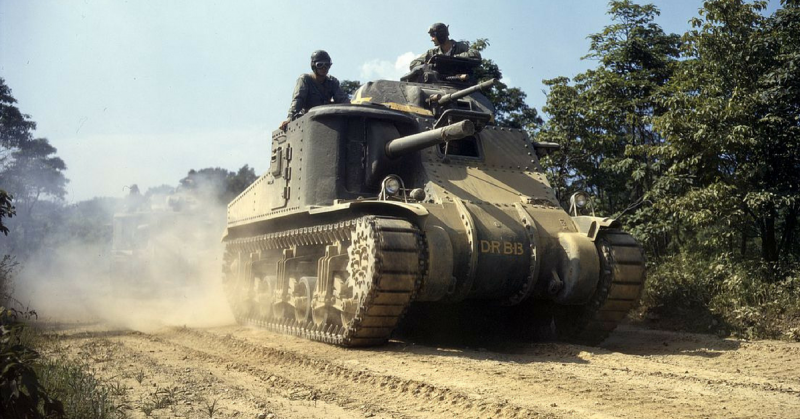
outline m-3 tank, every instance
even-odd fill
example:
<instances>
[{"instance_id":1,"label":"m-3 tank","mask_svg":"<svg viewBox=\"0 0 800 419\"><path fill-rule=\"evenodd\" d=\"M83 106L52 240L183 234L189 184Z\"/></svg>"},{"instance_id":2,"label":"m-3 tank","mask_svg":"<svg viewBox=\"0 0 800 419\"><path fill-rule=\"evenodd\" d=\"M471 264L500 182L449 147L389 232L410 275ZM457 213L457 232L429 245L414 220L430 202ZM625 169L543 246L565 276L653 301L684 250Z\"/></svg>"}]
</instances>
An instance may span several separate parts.
<instances>
[{"instance_id":1,"label":"m-3 tank","mask_svg":"<svg viewBox=\"0 0 800 419\"><path fill-rule=\"evenodd\" d=\"M481 299L501 306L517 306L521 317L529 315L531 328L544 316L560 337L588 343L599 343L639 301L646 273L643 248L612 219L567 213L560 205L537 158L555 145L533 142L525 131L495 126L492 103L479 91L494 82L470 82L475 61L437 56L431 63L398 81L375 80L360 87L351 104L317 106L273 135L269 170L228 205L224 280L233 312L239 322L343 346L379 345L387 341L410 305L419 302L448 304Z\"/></svg>"}]
</instances>

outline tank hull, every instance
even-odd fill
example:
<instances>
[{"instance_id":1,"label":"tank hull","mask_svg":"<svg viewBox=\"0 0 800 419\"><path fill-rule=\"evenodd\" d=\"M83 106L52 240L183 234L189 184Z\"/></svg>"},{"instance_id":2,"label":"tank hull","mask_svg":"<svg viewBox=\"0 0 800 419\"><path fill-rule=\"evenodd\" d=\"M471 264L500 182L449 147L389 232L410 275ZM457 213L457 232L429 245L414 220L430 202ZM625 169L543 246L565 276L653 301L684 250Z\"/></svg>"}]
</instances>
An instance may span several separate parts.
<instances>
[{"instance_id":1,"label":"tank hull","mask_svg":"<svg viewBox=\"0 0 800 419\"><path fill-rule=\"evenodd\" d=\"M382 81L367 84L356 94L358 104L319 106L272 136L270 169L228 206L228 226L223 238L227 247L225 264L227 292L238 320L313 339L351 347L385 343L411 303L452 304L474 299L498 307L519 307L522 328L533 323L556 325L560 336L590 341L586 336L603 337L636 304L643 285L645 260L642 248L612 220L585 216L571 216L562 208L538 161L537 147L525 131L492 126L486 98L478 93L454 99L447 109L425 107L432 95L454 94L454 89L442 86Z\"/></svg>"}]
</instances>

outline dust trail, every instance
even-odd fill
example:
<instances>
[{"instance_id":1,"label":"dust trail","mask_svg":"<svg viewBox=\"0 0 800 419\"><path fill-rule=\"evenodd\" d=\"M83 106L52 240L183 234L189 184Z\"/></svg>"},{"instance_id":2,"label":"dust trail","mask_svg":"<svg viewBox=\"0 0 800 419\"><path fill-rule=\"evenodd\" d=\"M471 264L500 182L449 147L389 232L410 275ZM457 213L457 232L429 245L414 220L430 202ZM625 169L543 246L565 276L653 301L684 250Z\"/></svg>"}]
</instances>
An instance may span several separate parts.
<instances>
[{"instance_id":1,"label":"dust trail","mask_svg":"<svg viewBox=\"0 0 800 419\"><path fill-rule=\"evenodd\" d=\"M196 327L218 326L234 322L223 291L221 282L223 246L220 241L225 221L225 208L209 195L194 191L190 194L176 193L152 196L146 200L141 195L131 197L113 213L108 213L108 229L114 231L104 240L89 241L73 239L54 248L45 248L27 262L19 275L16 287L16 298L38 312L40 319L51 322L71 322L102 321L118 326L143 331L151 331L159 327L181 325Z\"/></svg>"}]
</instances>

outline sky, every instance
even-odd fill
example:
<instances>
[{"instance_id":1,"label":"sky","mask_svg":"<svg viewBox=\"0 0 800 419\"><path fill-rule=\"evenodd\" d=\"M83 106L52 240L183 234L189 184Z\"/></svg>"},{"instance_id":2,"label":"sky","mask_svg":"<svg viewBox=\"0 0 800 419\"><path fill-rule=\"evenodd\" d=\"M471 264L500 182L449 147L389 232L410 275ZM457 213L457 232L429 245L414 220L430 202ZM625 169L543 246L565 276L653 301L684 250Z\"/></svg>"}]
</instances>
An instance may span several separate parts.
<instances>
[{"instance_id":1,"label":"sky","mask_svg":"<svg viewBox=\"0 0 800 419\"><path fill-rule=\"evenodd\" d=\"M310 54L319 48L329 52L334 62L330 74L341 80L397 79L406 72L410 60L433 46L426 32L433 22L448 23L453 40L489 39L490 45L482 54L500 66L506 84L526 91L529 105L540 111L546 101L543 80L561 76L572 77L598 64L581 58L589 52L588 35L599 32L611 23L604 0L425 1L269 0L151 0L0 0L0 75L10 88L20 110L37 123L36 136L47 138L67 165L68 204L101 196L123 197L129 184L138 184L141 190L164 184L175 186L192 168L221 167L233 171L248 163L260 175L269 165L271 132L285 119L294 84L300 74L310 71ZM654 0L662 15L655 20L667 33L685 33L703 0ZM777 8L777 0L771 0L770 12Z\"/></svg>"}]
</instances>

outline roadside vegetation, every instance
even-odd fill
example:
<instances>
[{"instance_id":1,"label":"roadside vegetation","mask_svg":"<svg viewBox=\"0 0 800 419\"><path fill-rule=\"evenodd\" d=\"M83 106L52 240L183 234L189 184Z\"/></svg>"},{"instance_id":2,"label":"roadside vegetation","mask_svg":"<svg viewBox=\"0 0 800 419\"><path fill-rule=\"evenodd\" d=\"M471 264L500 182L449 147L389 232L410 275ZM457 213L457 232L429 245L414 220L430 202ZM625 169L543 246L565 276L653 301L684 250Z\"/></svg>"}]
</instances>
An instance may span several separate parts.
<instances>
[{"instance_id":1,"label":"roadside vegetation","mask_svg":"<svg viewBox=\"0 0 800 419\"><path fill-rule=\"evenodd\" d=\"M59 343L40 331L24 323L36 316L35 312L4 308L0 310L0 409L3 418L16 419L61 418L113 419L126 417L124 392L114 391L120 389L118 384L99 380L85 364L68 356Z\"/></svg>"},{"instance_id":2,"label":"roadside vegetation","mask_svg":"<svg viewBox=\"0 0 800 419\"><path fill-rule=\"evenodd\" d=\"M588 191L594 196L593 207L598 215L617 217L645 246L649 262L648 280L639 319L657 327L757 338L800 340L800 65L800 3L782 0L780 9L768 16L764 0L706 0L684 34L666 34L657 22L659 11L654 5L615 0L609 3L610 24L600 33L588 35L592 45L585 59L596 61L596 67L576 75L545 80L548 91L542 114L525 104L526 94L499 81L487 94L497 107L497 123L528 130L536 141L559 143L562 148L543 159L550 181L565 206L574 191ZM36 313L13 305L13 276L20 267L68 240L81 239L108 244L110 210L118 204L102 198L66 205L66 165L46 138L34 137L35 123L18 109L10 89L0 77L0 295L0 403L5 417L119 417L124 415L124 390L118 384L100 382L80 363L69 359L51 339L24 324ZM183 191L207 182L216 186L215 200L225 203L257 178L253 169L246 165L234 173L217 167L190 171L179 183ZM502 78L502 72L492 60L484 59L478 78ZM144 196L177 190L169 185L148 190ZM486 52L490 41L480 38L471 47Z\"/></svg>"},{"instance_id":3,"label":"roadside vegetation","mask_svg":"<svg viewBox=\"0 0 800 419\"><path fill-rule=\"evenodd\" d=\"M800 82L800 6L794 1L783 0L777 12L766 16L766 1L706 0L685 34L666 34L656 22L659 12L656 7L620 0L608 4L612 23L599 33L590 35L591 50L585 58L597 61L597 67L570 78L562 77L544 81L550 88L544 112L551 118L532 134L540 141L558 142L563 148L546 159L549 176L563 202L576 190L587 190L595 196L594 206L600 215L617 217L645 246L649 260L648 280L640 315L656 326L753 338L780 338L800 340L800 241L797 230L800 211Z\"/></svg>"}]
</instances>

